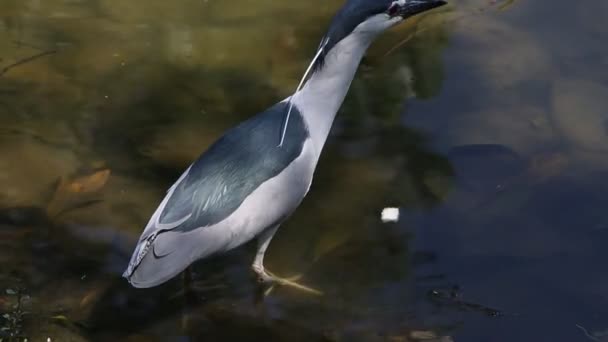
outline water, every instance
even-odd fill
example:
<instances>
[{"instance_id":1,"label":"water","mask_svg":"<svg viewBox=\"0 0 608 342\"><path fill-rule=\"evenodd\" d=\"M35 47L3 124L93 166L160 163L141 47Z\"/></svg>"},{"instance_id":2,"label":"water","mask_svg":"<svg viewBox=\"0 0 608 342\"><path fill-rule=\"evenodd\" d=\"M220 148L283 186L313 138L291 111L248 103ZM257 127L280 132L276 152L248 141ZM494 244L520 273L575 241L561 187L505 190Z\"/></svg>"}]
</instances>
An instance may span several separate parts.
<instances>
[{"instance_id":1,"label":"water","mask_svg":"<svg viewBox=\"0 0 608 342\"><path fill-rule=\"evenodd\" d=\"M267 254L267 267L281 275L303 274L302 282L325 291L321 298L279 288L262 300L249 268L255 248L251 245L195 265L192 293L184 294L180 278L153 290L133 290L120 277L135 240L167 188L188 164L225 129L276 102L294 89L339 1L278 2L272 1L75 1L4 0L0 10L0 126L0 329L0 336L59 341L115 340L148 341L230 340L493 341L598 341L607 339L608 277L605 268L608 219L604 213L608 159L608 38L603 23L608 6L605 2L453 1L450 8L395 29L378 40L365 59L332 132L309 196L293 217L279 231ZM381 223L379 214L384 207L401 207L399 223ZM48 54L6 69L10 65L42 53ZM417 37L399 45L416 30Z\"/></svg>"}]
</instances>

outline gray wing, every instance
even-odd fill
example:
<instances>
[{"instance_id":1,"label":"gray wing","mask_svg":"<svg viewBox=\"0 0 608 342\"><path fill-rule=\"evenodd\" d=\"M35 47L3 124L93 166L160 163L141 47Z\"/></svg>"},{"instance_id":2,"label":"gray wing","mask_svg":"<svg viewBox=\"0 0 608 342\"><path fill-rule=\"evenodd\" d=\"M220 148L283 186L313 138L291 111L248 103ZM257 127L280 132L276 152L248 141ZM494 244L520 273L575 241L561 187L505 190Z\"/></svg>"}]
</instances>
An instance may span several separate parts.
<instances>
[{"instance_id":1,"label":"gray wing","mask_svg":"<svg viewBox=\"0 0 608 342\"><path fill-rule=\"evenodd\" d=\"M243 123L229 131L215 143L190 167L181 181L175 187L158 218L158 224L165 229L170 227L182 231L186 231L215 224L223 220L236 210L246 197L264 182L277 175L302 153L303 144L308 137L308 132L302 117L296 108L293 122L288 126L287 138L283 146L278 147L282 126L287 104L282 102L257 116Z\"/></svg>"},{"instance_id":2,"label":"gray wing","mask_svg":"<svg viewBox=\"0 0 608 342\"><path fill-rule=\"evenodd\" d=\"M170 232L176 234L185 233L219 223L236 210L249 194L267 180L277 175L302 153L304 143L309 136L303 117L295 106L292 109L291 118L283 145L278 147L282 131L282 125L287 108L287 102L281 102L228 131L192 164L169 190L166 196L150 220L141 237L126 274L137 266L152 245L156 257L164 257L180 246L171 245L172 239L161 239L163 233Z\"/></svg>"}]
</instances>

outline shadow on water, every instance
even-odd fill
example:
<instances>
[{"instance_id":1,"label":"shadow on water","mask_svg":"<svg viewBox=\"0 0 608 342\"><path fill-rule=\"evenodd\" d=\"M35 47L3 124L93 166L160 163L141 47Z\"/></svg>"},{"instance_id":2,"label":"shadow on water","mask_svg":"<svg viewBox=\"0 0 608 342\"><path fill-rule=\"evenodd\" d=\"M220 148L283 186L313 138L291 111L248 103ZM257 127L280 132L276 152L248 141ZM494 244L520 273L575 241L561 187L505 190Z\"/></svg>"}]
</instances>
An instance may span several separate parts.
<instances>
[{"instance_id":1,"label":"shadow on water","mask_svg":"<svg viewBox=\"0 0 608 342\"><path fill-rule=\"evenodd\" d=\"M412 329L401 317L413 314L406 305L411 294L402 287L411 287L410 260L407 233L396 227L388 227L378 223L378 213L387 203L396 206L425 204L431 206L438 203L447 191L452 170L446 159L428 150L423 134L399 126L399 116L387 112L398 111L402 103L363 107L353 104L369 94L364 89L369 86L378 87L370 72L357 80L360 91L350 94L344 109L346 117L338 119L336 133L332 136L309 197L295 215L279 232L268 254L268 267L280 274L303 273L306 281L322 288L326 295L322 298L306 297L282 288L261 303L256 301L258 291L248 268L254 252L250 246L198 264L195 269L195 279L204 284L192 294L197 300L184 303L179 279L160 289L145 291L128 289L122 281L111 285L96 302L87 320L92 323L90 333L98 337L120 333L126 336L142 331L163 335L167 331L179 331L193 338L202 337L295 340L322 340L363 336L370 339L383 334L403 334ZM387 91L398 93L411 85L388 77ZM151 95L152 108L162 108L166 104L156 104L161 99ZM158 165L148 171L166 179ZM403 300L403 306L394 307L388 298ZM129 122L114 124L124 130ZM131 106L139 110L146 107L137 103ZM236 105L228 111L239 113ZM238 121L244 117L237 117L230 120Z\"/></svg>"},{"instance_id":2,"label":"shadow on water","mask_svg":"<svg viewBox=\"0 0 608 342\"><path fill-rule=\"evenodd\" d=\"M398 293L406 304L409 294L401 287L410 283L409 248L403 230L378 224L378 212L389 203L395 206L438 203L444 195L451 171L446 160L427 149L424 134L400 126L399 112L406 92L435 94L442 83L438 81L421 88L409 76L389 72L390 68L409 67L417 78L424 74L413 61L419 53L433 56L425 66L429 71L440 62L436 56L446 44L445 37L426 46L434 49L430 54L423 46L404 50L391 56L382 68L372 60L356 81L324 156L311 196L278 235L268 255L269 267L281 274L304 273L306 281L319 286L328 294L321 299L305 297L281 288L260 303L258 290L248 267L254 252L249 246L195 265L193 290L185 295L180 278L153 290L132 290L119 275L126 264L135 238L162 192L196 156L224 130L281 98L285 92L261 77L238 68L214 68L180 66L153 58L143 58L128 69L115 66L93 80L74 79L81 94L67 102L58 97L47 103L57 111L71 112L52 138L64 141L63 149L77 169L108 168L113 174L80 202L81 192L74 190L61 172L59 182L42 185L51 195L38 197L34 206L9 206L1 212L2 232L14 242L2 259L11 277L3 280L3 287L11 288L17 281L32 300L27 305L32 314L23 318L23 336L51 336L99 340L127 338L235 338L283 340L332 340L362 335L371 338L379 334L403 334L411 328L399 316L410 313L406 306L396 308L387 300ZM54 146L32 135L50 135L25 114L10 126L17 128L14 140L42 145L54 152ZM35 85L28 97L36 117L43 117L45 112L35 108L35 95L45 92ZM65 210L54 204L62 185L68 189L61 199L76 208ZM57 71L67 72L58 55L49 62ZM16 77L8 81L21 91ZM376 96L387 97L382 106ZM445 183L429 184L440 177ZM133 202L146 198L142 206ZM49 212L66 212L52 216Z\"/></svg>"}]
</instances>

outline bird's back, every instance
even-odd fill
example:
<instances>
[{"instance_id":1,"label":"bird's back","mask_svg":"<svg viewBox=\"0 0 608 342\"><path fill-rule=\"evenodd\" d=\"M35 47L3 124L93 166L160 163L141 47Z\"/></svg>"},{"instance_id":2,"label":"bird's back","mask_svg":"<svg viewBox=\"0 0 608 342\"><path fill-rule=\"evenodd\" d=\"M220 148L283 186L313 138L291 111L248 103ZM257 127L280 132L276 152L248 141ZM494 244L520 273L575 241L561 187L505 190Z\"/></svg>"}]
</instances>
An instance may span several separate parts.
<instances>
[{"instance_id":1,"label":"bird's back","mask_svg":"<svg viewBox=\"0 0 608 342\"><path fill-rule=\"evenodd\" d=\"M237 208L247 196L264 182L277 175L301 154L304 142L309 136L303 117L296 112L288 127L287 138L282 146L278 147L287 104L282 102L231 129L193 163L185 179L177 187L159 218L159 223L168 224L175 222L192 213L192 218L180 225L179 230L185 231L214 224L225 218Z\"/></svg>"}]
</instances>

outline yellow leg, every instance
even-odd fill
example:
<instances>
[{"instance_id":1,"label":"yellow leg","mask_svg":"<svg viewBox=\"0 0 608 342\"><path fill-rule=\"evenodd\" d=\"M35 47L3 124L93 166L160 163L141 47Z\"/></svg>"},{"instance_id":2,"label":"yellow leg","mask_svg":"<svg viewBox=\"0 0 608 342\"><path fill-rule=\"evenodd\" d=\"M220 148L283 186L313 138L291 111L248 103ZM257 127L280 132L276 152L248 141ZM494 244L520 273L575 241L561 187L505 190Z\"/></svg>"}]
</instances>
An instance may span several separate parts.
<instances>
[{"instance_id":1,"label":"yellow leg","mask_svg":"<svg viewBox=\"0 0 608 342\"><path fill-rule=\"evenodd\" d=\"M288 278L281 278L265 270L263 263L265 253L272 238L278 228L278 224L277 226L270 228L259 236L258 241L258 248L255 259L252 265L252 269L256 273L258 280L262 283L270 284L270 287L266 290L265 295L269 295L276 285L293 287L294 288L309 293L317 295L322 295L322 292L310 287L295 282L300 279L300 275Z\"/></svg>"}]
</instances>

